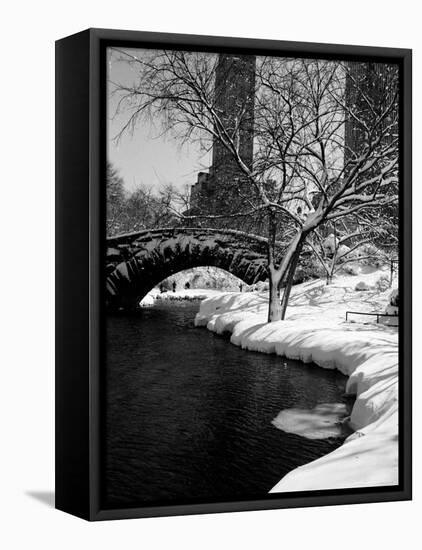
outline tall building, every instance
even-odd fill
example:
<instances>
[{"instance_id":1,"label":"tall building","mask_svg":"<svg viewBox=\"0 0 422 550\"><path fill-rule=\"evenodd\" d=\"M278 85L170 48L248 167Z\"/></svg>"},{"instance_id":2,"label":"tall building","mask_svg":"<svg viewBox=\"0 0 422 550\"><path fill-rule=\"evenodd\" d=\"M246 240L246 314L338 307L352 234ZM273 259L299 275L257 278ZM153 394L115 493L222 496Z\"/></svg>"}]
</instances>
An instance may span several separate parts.
<instances>
[{"instance_id":1,"label":"tall building","mask_svg":"<svg viewBox=\"0 0 422 550\"><path fill-rule=\"evenodd\" d=\"M348 67L345 90L345 103L353 112L355 116L349 114L345 122L344 149L344 162L348 163L356 158L366 150L370 141L380 140L375 149L380 153L391 147L390 155L394 158L398 153L397 139L399 130L397 89L398 85L398 69L397 65L385 63L363 62L351 62ZM384 220L386 231L374 240L376 245L394 255L395 251L394 233L398 230L398 204L379 207ZM383 152L382 160L374 162L369 171L366 171L363 177L367 179L380 173L381 168L386 164L387 156ZM345 169L346 176L353 167L352 162ZM352 227L355 222L353 218L347 221ZM366 123L367 130L361 123ZM379 225L378 230L384 229ZM379 124L374 124L377 119Z\"/></svg>"},{"instance_id":2,"label":"tall building","mask_svg":"<svg viewBox=\"0 0 422 550\"><path fill-rule=\"evenodd\" d=\"M396 87L392 85L393 73L398 69L393 65L384 63L366 62L351 62L348 66L348 73L346 77L345 102L353 111L357 118L367 123L370 128L374 126L373 122L375 116L380 116L392 100ZM362 125L353 117L349 115L346 119L345 126L345 162L362 152L370 138ZM380 134L397 119L398 103L388 116L384 118L378 127L378 134ZM392 142L398 131L398 123L383 137L380 145L384 146Z\"/></svg>"},{"instance_id":3,"label":"tall building","mask_svg":"<svg viewBox=\"0 0 422 550\"><path fill-rule=\"evenodd\" d=\"M252 167L253 157L254 108L255 88L255 66L256 60L254 56L220 54L216 68L215 85L214 108L221 122L221 127L230 137L235 143L241 159L248 168ZM212 153L212 164L208 172L199 172L197 181L191 188L191 211L209 214L215 213L219 214L235 212L241 204L243 194L238 192L239 188L245 187L245 195L250 191L249 183L234 156L219 139L214 138Z\"/></svg>"}]
</instances>

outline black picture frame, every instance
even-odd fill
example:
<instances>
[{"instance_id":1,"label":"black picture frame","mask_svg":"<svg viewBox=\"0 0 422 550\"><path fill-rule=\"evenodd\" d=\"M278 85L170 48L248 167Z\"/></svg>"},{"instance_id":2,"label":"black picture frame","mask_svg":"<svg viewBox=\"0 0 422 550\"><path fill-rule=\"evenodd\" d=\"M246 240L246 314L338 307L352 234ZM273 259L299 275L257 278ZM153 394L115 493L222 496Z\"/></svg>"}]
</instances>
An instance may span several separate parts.
<instances>
[{"instance_id":1,"label":"black picture frame","mask_svg":"<svg viewBox=\"0 0 422 550\"><path fill-rule=\"evenodd\" d=\"M56 42L56 508L88 520L100 520L331 505L406 500L411 499L412 470L411 457L411 301L412 297L411 262L411 50L403 49L325 44L97 29L89 29ZM104 325L102 260L105 238L102 223L104 216L104 199L100 183L104 177L106 149L105 138L105 47L116 44L128 47L161 47L281 55L338 59L391 61L399 64L401 80L400 145L400 265L399 396L400 402L399 483L398 487L387 487L270 494L262 499L253 501L214 502L165 506L144 506L122 509L101 509L101 406L100 399Z\"/></svg>"}]
</instances>

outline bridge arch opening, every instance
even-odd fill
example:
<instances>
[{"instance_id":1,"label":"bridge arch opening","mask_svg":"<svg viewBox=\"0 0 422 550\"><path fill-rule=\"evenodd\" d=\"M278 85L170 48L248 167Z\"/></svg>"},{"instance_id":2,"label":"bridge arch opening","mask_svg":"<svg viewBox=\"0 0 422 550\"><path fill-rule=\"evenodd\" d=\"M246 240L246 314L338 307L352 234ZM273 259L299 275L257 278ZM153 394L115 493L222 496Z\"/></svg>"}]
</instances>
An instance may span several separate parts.
<instances>
[{"instance_id":1,"label":"bridge arch opening","mask_svg":"<svg viewBox=\"0 0 422 550\"><path fill-rule=\"evenodd\" d=\"M214 266L200 266L180 271L160 282L155 288L162 289L167 291L192 289L193 290L204 290L208 289L226 291L239 291L239 287L245 288L248 285L241 279L222 268Z\"/></svg>"},{"instance_id":2,"label":"bridge arch opening","mask_svg":"<svg viewBox=\"0 0 422 550\"><path fill-rule=\"evenodd\" d=\"M241 279L221 268L213 266L201 266L180 271L166 278L157 285L144 297L139 305L144 306L153 305L156 300L197 300L212 296L221 292L241 292L248 291L250 287Z\"/></svg>"}]
</instances>

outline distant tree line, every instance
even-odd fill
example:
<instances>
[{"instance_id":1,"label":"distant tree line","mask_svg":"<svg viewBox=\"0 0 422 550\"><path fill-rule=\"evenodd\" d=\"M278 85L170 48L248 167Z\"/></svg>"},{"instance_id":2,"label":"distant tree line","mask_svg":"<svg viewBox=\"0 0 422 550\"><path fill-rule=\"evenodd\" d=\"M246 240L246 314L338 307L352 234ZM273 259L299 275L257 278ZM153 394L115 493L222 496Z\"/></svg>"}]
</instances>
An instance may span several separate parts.
<instances>
[{"instance_id":1,"label":"distant tree line","mask_svg":"<svg viewBox=\"0 0 422 550\"><path fill-rule=\"evenodd\" d=\"M175 192L171 185L166 186L155 193L152 187L140 186L130 193L125 189L124 182L118 171L112 164L108 161L106 179L107 207L106 226L107 236L111 237L120 234L158 227L165 227L173 224L177 219L170 208Z\"/></svg>"}]
</instances>

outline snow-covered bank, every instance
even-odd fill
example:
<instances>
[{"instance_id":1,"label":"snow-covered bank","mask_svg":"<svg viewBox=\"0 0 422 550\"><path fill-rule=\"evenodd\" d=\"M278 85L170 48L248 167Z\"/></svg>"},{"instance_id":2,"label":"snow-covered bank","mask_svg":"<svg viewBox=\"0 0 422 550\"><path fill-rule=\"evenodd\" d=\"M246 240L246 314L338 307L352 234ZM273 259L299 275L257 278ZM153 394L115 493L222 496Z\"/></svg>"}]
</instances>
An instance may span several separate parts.
<instances>
[{"instance_id":1,"label":"snow-covered bank","mask_svg":"<svg viewBox=\"0 0 422 550\"><path fill-rule=\"evenodd\" d=\"M174 292L170 291L162 293L156 294L155 297L158 300L194 300L205 299L222 295L224 293L222 291L213 289L185 289L181 290L177 290Z\"/></svg>"},{"instance_id":2,"label":"snow-covered bank","mask_svg":"<svg viewBox=\"0 0 422 550\"><path fill-rule=\"evenodd\" d=\"M226 294L203 301L195 321L198 326L206 325L209 330L219 333L231 331L231 342L246 349L279 355L314 363L325 368L336 368L349 377L345 392L357 395L350 421L353 432L337 450L313 462L292 471L273 488L272 492L396 485L398 481L398 337L396 328L372 324L344 323L345 310L384 311L390 291L355 291L356 277L343 276L327 287L322 280L305 283L294 288L286 321L266 324L267 294ZM377 274L359 275L370 284Z\"/></svg>"},{"instance_id":3,"label":"snow-covered bank","mask_svg":"<svg viewBox=\"0 0 422 550\"><path fill-rule=\"evenodd\" d=\"M141 307L154 305L156 301L185 301L201 300L222 295L223 291L212 289L185 289L177 291L173 291L161 292L156 289L152 289L143 299L140 303Z\"/></svg>"}]
</instances>

